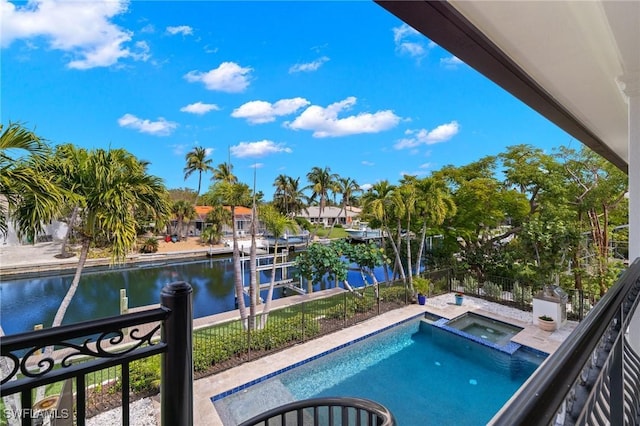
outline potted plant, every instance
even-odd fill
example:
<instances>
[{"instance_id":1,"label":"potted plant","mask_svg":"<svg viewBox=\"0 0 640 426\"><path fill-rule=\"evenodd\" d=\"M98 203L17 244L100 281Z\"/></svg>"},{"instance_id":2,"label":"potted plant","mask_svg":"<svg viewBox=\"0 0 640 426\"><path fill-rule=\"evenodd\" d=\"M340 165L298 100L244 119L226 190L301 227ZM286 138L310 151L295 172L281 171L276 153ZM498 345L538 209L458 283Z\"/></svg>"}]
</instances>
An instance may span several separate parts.
<instances>
[{"instance_id":1,"label":"potted plant","mask_svg":"<svg viewBox=\"0 0 640 426\"><path fill-rule=\"evenodd\" d=\"M455 301L456 305L461 306L463 302L464 298L464 294L461 292L456 292L455 295Z\"/></svg>"},{"instance_id":2,"label":"potted plant","mask_svg":"<svg viewBox=\"0 0 640 426\"><path fill-rule=\"evenodd\" d=\"M430 287L430 280L425 278L419 277L415 277L413 280L414 289L417 294L418 303L423 306L426 302L426 298L428 294Z\"/></svg>"},{"instance_id":3,"label":"potted plant","mask_svg":"<svg viewBox=\"0 0 640 426\"><path fill-rule=\"evenodd\" d=\"M551 332L555 331L556 327L556 323L554 319L546 315L542 315L538 317L538 323L541 330Z\"/></svg>"}]
</instances>

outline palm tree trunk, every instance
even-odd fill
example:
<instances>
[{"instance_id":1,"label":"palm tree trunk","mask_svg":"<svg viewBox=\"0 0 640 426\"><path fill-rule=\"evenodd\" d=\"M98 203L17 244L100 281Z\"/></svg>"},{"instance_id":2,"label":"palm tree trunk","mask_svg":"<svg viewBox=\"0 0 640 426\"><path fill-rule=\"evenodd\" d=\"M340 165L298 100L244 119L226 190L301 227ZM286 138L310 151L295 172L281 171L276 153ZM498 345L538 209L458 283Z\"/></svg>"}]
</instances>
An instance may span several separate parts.
<instances>
[{"instance_id":1,"label":"palm tree trunk","mask_svg":"<svg viewBox=\"0 0 640 426\"><path fill-rule=\"evenodd\" d=\"M415 267L416 274L420 275L421 267L421 261L425 244L426 232L427 227L426 226L426 220L422 228L420 241L421 241L419 248L418 256L416 260Z\"/></svg>"},{"instance_id":2,"label":"palm tree trunk","mask_svg":"<svg viewBox=\"0 0 640 426\"><path fill-rule=\"evenodd\" d=\"M236 231L235 210L235 206L231 206L232 218L233 257L234 267L234 275L235 281L234 283L236 299L241 319L244 325L246 326L247 313L244 298L244 290L242 282L243 278Z\"/></svg>"},{"instance_id":3,"label":"palm tree trunk","mask_svg":"<svg viewBox=\"0 0 640 426\"><path fill-rule=\"evenodd\" d=\"M78 214L79 207L77 205L73 208L71 217L68 224L68 228L62 243L61 251L60 256L62 258L66 258L71 256L67 251L68 241Z\"/></svg>"},{"instance_id":4,"label":"palm tree trunk","mask_svg":"<svg viewBox=\"0 0 640 426\"><path fill-rule=\"evenodd\" d=\"M394 240L392 236L391 235L390 239L394 253L396 257L396 263L398 266L401 276L402 280L406 283L406 276L403 265L401 261L401 259L399 249ZM413 289L410 290L413 291Z\"/></svg>"},{"instance_id":5,"label":"palm tree trunk","mask_svg":"<svg viewBox=\"0 0 640 426\"><path fill-rule=\"evenodd\" d=\"M52 327L57 327L61 325L66 312L79 285L82 271L87 258L91 241L89 238L84 238L82 244L80 256L73 280L68 290L59 307L52 323Z\"/></svg>"},{"instance_id":6,"label":"palm tree trunk","mask_svg":"<svg viewBox=\"0 0 640 426\"><path fill-rule=\"evenodd\" d=\"M348 291L353 293L354 291L350 284L349 284L347 280L344 280L343 283L345 287Z\"/></svg>"},{"instance_id":7,"label":"palm tree trunk","mask_svg":"<svg viewBox=\"0 0 640 426\"><path fill-rule=\"evenodd\" d=\"M387 285L391 285L391 282L389 274L389 270L387 266L388 265L384 265L385 283L386 281ZM382 246L386 251L386 243L384 225L381 231L381 242Z\"/></svg>"},{"instance_id":8,"label":"palm tree trunk","mask_svg":"<svg viewBox=\"0 0 640 426\"><path fill-rule=\"evenodd\" d=\"M252 216L251 227L251 236L250 259L250 289L249 287L250 299L249 330L255 329L255 324L257 300L259 296L259 285L257 281L257 263L256 242L255 233L256 235L255 224L255 207L254 207Z\"/></svg>"},{"instance_id":9,"label":"palm tree trunk","mask_svg":"<svg viewBox=\"0 0 640 426\"><path fill-rule=\"evenodd\" d=\"M261 320L260 328L262 329L266 327L269 313L270 312L273 295L275 285L276 267L277 256L278 244L278 238L276 238L274 245L274 256L271 274L271 278L266 300L262 313Z\"/></svg>"},{"instance_id":10,"label":"palm tree trunk","mask_svg":"<svg viewBox=\"0 0 640 426\"><path fill-rule=\"evenodd\" d=\"M411 250L410 237L410 230L411 218L410 213L408 213L407 228L406 236L407 256L407 260L408 278L410 287L413 289L413 285L412 262Z\"/></svg>"},{"instance_id":11,"label":"palm tree trunk","mask_svg":"<svg viewBox=\"0 0 640 426\"><path fill-rule=\"evenodd\" d=\"M342 213L345 209L344 208L344 203L341 207L341 210L339 211L337 216L335 217L333 222L330 228L329 235L330 236L334 228L335 224L340 217Z\"/></svg>"}]
</instances>

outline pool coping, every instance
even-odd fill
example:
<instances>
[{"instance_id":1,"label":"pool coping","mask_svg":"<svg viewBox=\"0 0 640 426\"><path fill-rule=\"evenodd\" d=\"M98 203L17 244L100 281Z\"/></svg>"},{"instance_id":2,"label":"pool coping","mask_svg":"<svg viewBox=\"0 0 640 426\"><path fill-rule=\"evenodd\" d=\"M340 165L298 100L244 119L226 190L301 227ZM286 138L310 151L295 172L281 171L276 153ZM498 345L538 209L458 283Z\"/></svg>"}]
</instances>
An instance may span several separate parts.
<instances>
[{"instance_id":1,"label":"pool coping","mask_svg":"<svg viewBox=\"0 0 640 426\"><path fill-rule=\"evenodd\" d=\"M523 349L535 354L546 355L552 354L573 329L576 324L570 324L553 333L541 331L532 321L514 319L486 308L484 301L469 297L465 301L465 305L459 307L447 300L453 295L442 295L439 301L437 297L427 301L427 305L410 305L381 315L344 329L295 346L208 377L196 380L194 384L194 425L225 426L221 419L213 402L213 398L230 390L239 388L248 383L255 384L266 376L274 377L276 371L295 368L291 366L324 353L330 353L352 342L383 331L402 323L423 316L427 313L451 319L467 311L472 311L499 321L510 323L526 328L512 339L523 345Z\"/></svg>"},{"instance_id":2,"label":"pool coping","mask_svg":"<svg viewBox=\"0 0 640 426\"><path fill-rule=\"evenodd\" d=\"M286 367L273 372L236 387L225 392L220 393L211 397L211 401L214 402L219 400L225 397L246 389L257 384L296 368L352 345L379 334L408 322L415 320L424 316L424 313L420 313L396 323L387 326L383 328L357 338L348 342L322 352Z\"/></svg>"}]
</instances>

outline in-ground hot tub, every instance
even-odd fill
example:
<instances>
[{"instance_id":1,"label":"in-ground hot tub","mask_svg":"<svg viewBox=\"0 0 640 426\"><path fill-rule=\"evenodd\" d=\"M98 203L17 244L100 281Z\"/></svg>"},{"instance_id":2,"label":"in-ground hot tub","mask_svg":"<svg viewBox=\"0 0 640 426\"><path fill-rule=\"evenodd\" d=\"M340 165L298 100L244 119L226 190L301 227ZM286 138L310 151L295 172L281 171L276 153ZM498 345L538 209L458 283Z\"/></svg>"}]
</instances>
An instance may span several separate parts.
<instances>
[{"instance_id":1,"label":"in-ground hot tub","mask_svg":"<svg viewBox=\"0 0 640 426\"><path fill-rule=\"evenodd\" d=\"M437 330L446 335L454 335L493 349L512 355L521 345L510 341L514 336L524 329L524 328L470 312L468 312L448 321L445 317L431 323L434 330Z\"/></svg>"},{"instance_id":2,"label":"in-ground hot tub","mask_svg":"<svg viewBox=\"0 0 640 426\"><path fill-rule=\"evenodd\" d=\"M468 312L445 323L446 326L456 329L468 334L488 341L499 346L503 346L510 342L513 337L520 332L524 328L496 320L477 314Z\"/></svg>"}]
</instances>

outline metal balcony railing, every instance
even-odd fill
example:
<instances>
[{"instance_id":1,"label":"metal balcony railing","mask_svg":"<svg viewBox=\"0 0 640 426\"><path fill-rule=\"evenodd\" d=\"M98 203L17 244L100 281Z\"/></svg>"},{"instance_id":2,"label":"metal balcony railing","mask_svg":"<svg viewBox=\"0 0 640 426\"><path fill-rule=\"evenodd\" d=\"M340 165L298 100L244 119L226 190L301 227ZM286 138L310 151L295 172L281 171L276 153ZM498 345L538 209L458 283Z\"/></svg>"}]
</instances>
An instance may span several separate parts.
<instances>
[{"instance_id":1,"label":"metal balcony railing","mask_svg":"<svg viewBox=\"0 0 640 426\"><path fill-rule=\"evenodd\" d=\"M335 425L346 426L395 426L396 422L391 412L385 407L373 401L357 398L348 398L328 397L303 400L290 403L268 411L243 422L240 426L282 425L293 426L331 426Z\"/></svg>"},{"instance_id":2,"label":"metal balcony railing","mask_svg":"<svg viewBox=\"0 0 640 426\"><path fill-rule=\"evenodd\" d=\"M640 257L627 270L584 319L559 349L545 361L524 386L491 421L492 425L599 425L640 425L640 358L629 342L629 327L640 302Z\"/></svg>"},{"instance_id":3,"label":"metal balcony railing","mask_svg":"<svg viewBox=\"0 0 640 426\"><path fill-rule=\"evenodd\" d=\"M3 337L0 343L0 351L3 368L1 380L1 397L20 394L20 400L16 407L5 407L4 414L12 425L16 419L23 425L29 425L47 418L66 424L74 424L73 417L75 413L75 425L84 426L86 419L87 388L85 380L87 374L115 366L119 367L121 374L122 425L129 425L129 370L131 362L161 353L161 425L189 425L193 423L192 313L192 286L183 282L168 284L161 290L161 308L108 318ZM61 381L65 382L61 396L33 402L34 389ZM161 329L160 342L155 341L154 335ZM58 349L52 353L42 350L51 346ZM63 409L58 403L65 400Z\"/></svg>"}]
</instances>

